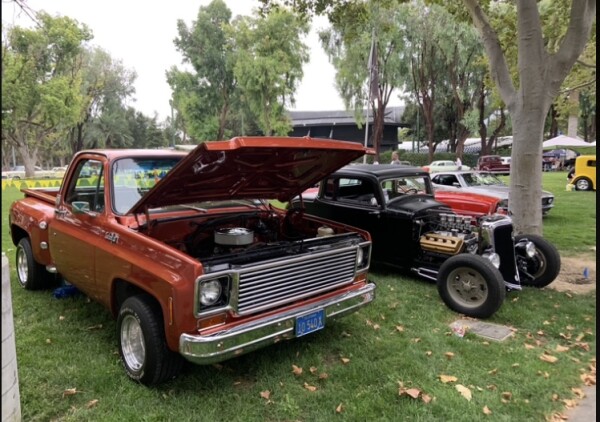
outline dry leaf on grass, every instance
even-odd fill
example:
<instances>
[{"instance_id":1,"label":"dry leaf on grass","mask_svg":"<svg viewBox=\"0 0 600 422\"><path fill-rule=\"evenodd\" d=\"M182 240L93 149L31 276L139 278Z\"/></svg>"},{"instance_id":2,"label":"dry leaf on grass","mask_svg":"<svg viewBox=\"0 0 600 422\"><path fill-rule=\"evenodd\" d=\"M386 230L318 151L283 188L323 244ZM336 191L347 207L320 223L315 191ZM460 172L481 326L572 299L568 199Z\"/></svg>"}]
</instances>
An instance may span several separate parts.
<instances>
[{"instance_id":1,"label":"dry leaf on grass","mask_svg":"<svg viewBox=\"0 0 600 422\"><path fill-rule=\"evenodd\" d=\"M304 388L312 392L316 391L317 389L317 387L309 385L308 383L304 383Z\"/></svg>"},{"instance_id":2,"label":"dry leaf on grass","mask_svg":"<svg viewBox=\"0 0 600 422\"><path fill-rule=\"evenodd\" d=\"M427 351L425 352L426 356L432 356L432 351Z\"/></svg>"},{"instance_id":3,"label":"dry leaf on grass","mask_svg":"<svg viewBox=\"0 0 600 422\"><path fill-rule=\"evenodd\" d=\"M91 326L86 328L85 330L91 331L94 330L102 329L103 327L103 325L101 324L96 324L98 325Z\"/></svg>"},{"instance_id":4,"label":"dry leaf on grass","mask_svg":"<svg viewBox=\"0 0 600 422\"><path fill-rule=\"evenodd\" d=\"M74 388L69 388L71 389L65 389L63 392L63 397L70 396L80 393L81 392L76 390L78 389Z\"/></svg>"},{"instance_id":5,"label":"dry leaf on grass","mask_svg":"<svg viewBox=\"0 0 600 422\"><path fill-rule=\"evenodd\" d=\"M577 401L575 400L569 399L566 399L562 400L563 404L568 408L573 408L577 406Z\"/></svg>"},{"instance_id":6,"label":"dry leaf on grass","mask_svg":"<svg viewBox=\"0 0 600 422\"><path fill-rule=\"evenodd\" d=\"M491 415L492 413L492 411L486 406L484 406L483 409L483 413L487 415Z\"/></svg>"},{"instance_id":7,"label":"dry leaf on grass","mask_svg":"<svg viewBox=\"0 0 600 422\"><path fill-rule=\"evenodd\" d=\"M342 413L343 409L342 403L341 403L336 407L335 411L336 409L336 413Z\"/></svg>"},{"instance_id":8,"label":"dry leaf on grass","mask_svg":"<svg viewBox=\"0 0 600 422\"><path fill-rule=\"evenodd\" d=\"M86 408L91 408L97 405L99 401L98 399L95 399L90 401L86 404Z\"/></svg>"},{"instance_id":9,"label":"dry leaf on grass","mask_svg":"<svg viewBox=\"0 0 600 422\"><path fill-rule=\"evenodd\" d=\"M420 389L414 388L407 389L405 388L400 388L399 391L399 395L402 396L406 395L414 399L417 399L421 393Z\"/></svg>"},{"instance_id":10,"label":"dry leaf on grass","mask_svg":"<svg viewBox=\"0 0 600 422\"><path fill-rule=\"evenodd\" d=\"M510 392L502 392L501 395L502 399L506 401L506 402L511 400L512 398L512 393Z\"/></svg>"},{"instance_id":11,"label":"dry leaf on grass","mask_svg":"<svg viewBox=\"0 0 600 422\"><path fill-rule=\"evenodd\" d=\"M265 391L260 392L260 396L265 399L269 400L270 398L271 392L269 390L265 390Z\"/></svg>"},{"instance_id":12,"label":"dry leaf on grass","mask_svg":"<svg viewBox=\"0 0 600 422\"><path fill-rule=\"evenodd\" d=\"M313 374L315 374L316 373L318 369L316 367L312 366L309 369L309 371Z\"/></svg>"},{"instance_id":13,"label":"dry leaf on grass","mask_svg":"<svg viewBox=\"0 0 600 422\"><path fill-rule=\"evenodd\" d=\"M557 351L555 352L565 352L571 349L568 347L563 346L561 345L557 345L555 350Z\"/></svg>"},{"instance_id":14,"label":"dry leaf on grass","mask_svg":"<svg viewBox=\"0 0 600 422\"><path fill-rule=\"evenodd\" d=\"M295 365L292 365L292 371L294 375L298 376L302 374L303 370L302 368Z\"/></svg>"},{"instance_id":15,"label":"dry leaf on grass","mask_svg":"<svg viewBox=\"0 0 600 422\"><path fill-rule=\"evenodd\" d=\"M558 361L558 358L554 356L545 353L539 356L540 360L550 363L554 363Z\"/></svg>"},{"instance_id":16,"label":"dry leaf on grass","mask_svg":"<svg viewBox=\"0 0 600 422\"><path fill-rule=\"evenodd\" d=\"M472 399L472 394L470 389L460 384L457 384L455 387L458 392L465 398L469 401Z\"/></svg>"},{"instance_id":17,"label":"dry leaf on grass","mask_svg":"<svg viewBox=\"0 0 600 422\"><path fill-rule=\"evenodd\" d=\"M328 374L326 373L322 373L320 374L319 375L319 379L326 379L328 378Z\"/></svg>"},{"instance_id":18,"label":"dry leaf on grass","mask_svg":"<svg viewBox=\"0 0 600 422\"><path fill-rule=\"evenodd\" d=\"M439 376L441 382L446 383L455 382L459 379L457 377L448 375L443 375L443 374Z\"/></svg>"},{"instance_id":19,"label":"dry leaf on grass","mask_svg":"<svg viewBox=\"0 0 600 422\"><path fill-rule=\"evenodd\" d=\"M445 355L449 360L453 358L454 357L454 353L450 352L446 352Z\"/></svg>"},{"instance_id":20,"label":"dry leaf on grass","mask_svg":"<svg viewBox=\"0 0 600 422\"><path fill-rule=\"evenodd\" d=\"M401 325L396 325L395 327L396 331L401 332L405 331L404 330L404 327Z\"/></svg>"},{"instance_id":21,"label":"dry leaf on grass","mask_svg":"<svg viewBox=\"0 0 600 422\"><path fill-rule=\"evenodd\" d=\"M350 362L350 359L343 357L342 356L341 360L343 364L346 364Z\"/></svg>"}]
</instances>

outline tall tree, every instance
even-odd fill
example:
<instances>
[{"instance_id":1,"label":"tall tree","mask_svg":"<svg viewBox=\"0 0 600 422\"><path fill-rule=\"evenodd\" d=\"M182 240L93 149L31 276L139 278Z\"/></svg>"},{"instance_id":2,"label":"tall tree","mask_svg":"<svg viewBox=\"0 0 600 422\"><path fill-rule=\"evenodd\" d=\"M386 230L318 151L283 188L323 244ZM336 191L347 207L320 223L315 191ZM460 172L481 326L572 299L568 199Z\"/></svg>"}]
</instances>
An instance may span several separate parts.
<instances>
[{"instance_id":1,"label":"tall tree","mask_svg":"<svg viewBox=\"0 0 600 422\"><path fill-rule=\"evenodd\" d=\"M259 127L265 135L279 134L284 135L290 132L291 124L286 112L286 107L295 104L294 94L303 75L302 67L309 59L308 48L301 38L308 33L308 24L286 9L277 9L263 18L255 17L240 17L235 20L231 29L236 45L236 58L234 72L246 104L255 117Z\"/></svg>"},{"instance_id":2,"label":"tall tree","mask_svg":"<svg viewBox=\"0 0 600 422\"><path fill-rule=\"evenodd\" d=\"M540 204L542 189L542 149L544 125L545 119L552 102L559 92L562 83L587 44L596 11L596 0L574 0L571 7L568 29L555 52L549 51L544 41L540 14L536 0L517 0L518 86L513 82L506 59L496 31L490 24L487 14L477 0L463 0L482 38L489 60L492 77L511 116L513 131L513 139L509 202L517 233L542 233L542 218Z\"/></svg>"},{"instance_id":3,"label":"tall tree","mask_svg":"<svg viewBox=\"0 0 600 422\"><path fill-rule=\"evenodd\" d=\"M186 131L197 140L222 140L226 134L228 116L235 98L237 81L234 75L234 62L231 37L226 30L230 26L231 12L222 0L214 0L207 6L200 7L196 20L188 28L182 19L177 22L178 36L174 41L177 50L183 55L184 63L189 64L192 70L180 70L173 66L167 73L167 80L173 91L173 105L177 110L186 126Z\"/></svg>"},{"instance_id":4,"label":"tall tree","mask_svg":"<svg viewBox=\"0 0 600 422\"><path fill-rule=\"evenodd\" d=\"M135 91L133 84L136 77L136 73L124 67L121 61L113 59L110 54L98 47L91 47L82 51L79 59L81 63L82 82L81 87L82 100L79 118L75 125L70 128L68 137L70 149L72 154L84 148L86 139L86 132L93 120L99 118L103 110L110 108L109 103L124 103Z\"/></svg>"},{"instance_id":5,"label":"tall tree","mask_svg":"<svg viewBox=\"0 0 600 422\"><path fill-rule=\"evenodd\" d=\"M344 12L347 19L334 21L330 29L321 31L319 35L322 46L336 70L336 85L347 110L354 110L355 119L359 124L365 121L365 105L370 101L369 107L373 112L373 125L371 135L371 142L376 151L375 160L379 161L380 146L383 134L385 112L394 90L402 86L407 76L408 68L403 56L404 39L397 24L398 15L402 13L394 4L380 3L355 2L349 5Z\"/></svg>"},{"instance_id":6,"label":"tall tree","mask_svg":"<svg viewBox=\"0 0 600 422\"><path fill-rule=\"evenodd\" d=\"M39 12L36 16L39 26L34 29L15 27L8 29L6 37L3 41L2 70L2 138L17 148L25 166L27 176L33 176L38 153L41 143L48 140L50 135L71 126L77 121L82 100L81 93L81 79L77 59L82 49L82 43L93 37L87 27L67 17L53 17L44 12Z\"/></svg>"},{"instance_id":7,"label":"tall tree","mask_svg":"<svg viewBox=\"0 0 600 422\"><path fill-rule=\"evenodd\" d=\"M590 37L590 32L595 20L596 0L573 0L569 9L567 31L550 49L544 37L543 26L539 8L547 3L534 0L516 0L516 29L511 32L516 41L518 68L516 75L511 74L509 62L512 46L501 47L500 36L510 30L510 25L494 26L486 13L511 2L495 2L472 0L462 0L482 39L489 62L491 76L510 115L513 131L513 140L510 188L510 210L517 233L542 234L542 218L541 209L538 205L541 200L542 146L546 115L573 65L581 55ZM276 7L280 4L293 4L296 11L308 14L328 14L330 21L335 21L348 3L344 0L260 0L265 11Z\"/></svg>"}]
</instances>

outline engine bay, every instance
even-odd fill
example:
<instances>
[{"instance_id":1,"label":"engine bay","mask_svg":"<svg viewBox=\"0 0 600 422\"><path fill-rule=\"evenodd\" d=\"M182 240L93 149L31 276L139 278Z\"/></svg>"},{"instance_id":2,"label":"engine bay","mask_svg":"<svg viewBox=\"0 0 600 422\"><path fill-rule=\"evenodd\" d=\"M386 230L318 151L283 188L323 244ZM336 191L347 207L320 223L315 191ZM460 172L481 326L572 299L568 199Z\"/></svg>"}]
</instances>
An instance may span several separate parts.
<instances>
[{"instance_id":1,"label":"engine bay","mask_svg":"<svg viewBox=\"0 0 600 422\"><path fill-rule=\"evenodd\" d=\"M220 271L261 261L306 253L344 244L357 244L365 240L360 234L341 227L325 223L320 219L305 215L300 209L278 210L227 213L213 213L209 215L198 215L191 217L166 219L153 226L146 234L171 246L202 262L205 272Z\"/></svg>"}]
</instances>

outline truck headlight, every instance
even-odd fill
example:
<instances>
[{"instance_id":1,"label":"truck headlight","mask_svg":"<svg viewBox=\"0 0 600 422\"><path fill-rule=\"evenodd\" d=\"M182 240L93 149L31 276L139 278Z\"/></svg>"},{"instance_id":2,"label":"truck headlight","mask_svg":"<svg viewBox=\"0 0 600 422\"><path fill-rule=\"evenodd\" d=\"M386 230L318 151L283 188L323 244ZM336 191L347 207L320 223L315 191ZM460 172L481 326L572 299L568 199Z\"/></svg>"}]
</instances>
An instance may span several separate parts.
<instances>
[{"instance_id":1,"label":"truck headlight","mask_svg":"<svg viewBox=\"0 0 600 422\"><path fill-rule=\"evenodd\" d=\"M200 303L204 306L209 306L213 305L218 301L221 296L222 290L222 286L218 279L214 279L200 283L199 296Z\"/></svg>"},{"instance_id":2,"label":"truck headlight","mask_svg":"<svg viewBox=\"0 0 600 422\"><path fill-rule=\"evenodd\" d=\"M368 267L369 266L370 250L370 246L368 245L360 245L358 249L357 248L356 262L356 266L357 270L362 270Z\"/></svg>"}]
</instances>

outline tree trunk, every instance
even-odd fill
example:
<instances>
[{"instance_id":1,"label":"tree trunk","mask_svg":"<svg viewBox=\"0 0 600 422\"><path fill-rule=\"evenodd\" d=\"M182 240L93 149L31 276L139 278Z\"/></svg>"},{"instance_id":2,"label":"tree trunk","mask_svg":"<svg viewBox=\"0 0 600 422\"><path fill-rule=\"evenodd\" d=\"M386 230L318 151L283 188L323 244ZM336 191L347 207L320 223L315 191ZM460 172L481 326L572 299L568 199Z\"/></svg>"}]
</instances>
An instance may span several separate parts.
<instances>
[{"instance_id":1,"label":"tree trunk","mask_svg":"<svg viewBox=\"0 0 600 422\"><path fill-rule=\"evenodd\" d=\"M512 113L513 133L513 140L511 158L511 167L509 201L509 211L515 223L516 234L527 233L542 235L543 231L541 206L542 188L542 143L545 111L541 109L537 109L537 116L535 111L528 108L526 113L522 104Z\"/></svg>"},{"instance_id":2,"label":"tree trunk","mask_svg":"<svg viewBox=\"0 0 600 422\"><path fill-rule=\"evenodd\" d=\"M577 138L578 126L579 100L579 91L575 90L570 93L569 98L569 109L568 124L567 135L573 138Z\"/></svg>"}]
</instances>

